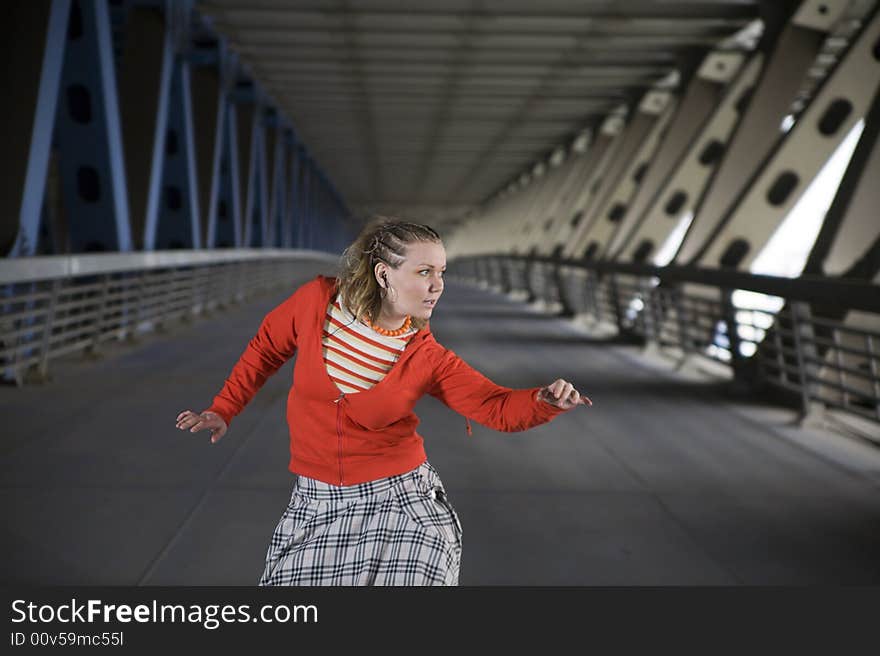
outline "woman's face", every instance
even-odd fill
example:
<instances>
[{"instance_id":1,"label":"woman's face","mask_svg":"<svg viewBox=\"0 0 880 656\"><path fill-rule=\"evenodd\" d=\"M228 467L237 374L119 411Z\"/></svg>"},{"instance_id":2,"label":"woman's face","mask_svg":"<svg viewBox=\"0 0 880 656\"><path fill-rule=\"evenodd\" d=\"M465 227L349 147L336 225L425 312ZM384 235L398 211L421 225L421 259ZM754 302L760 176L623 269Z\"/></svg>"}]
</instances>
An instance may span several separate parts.
<instances>
[{"instance_id":1,"label":"woman's face","mask_svg":"<svg viewBox=\"0 0 880 656\"><path fill-rule=\"evenodd\" d=\"M383 311L394 316L410 315L415 318L430 319L436 303L444 289L443 275L446 268L446 253L442 244L431 242L414 242L406 247L405 260L397 269L377 264L376 273L380 286L384 285L382 274L386 274L388 284L392 289L383 300Z\"/></svg>"}]
</instances>

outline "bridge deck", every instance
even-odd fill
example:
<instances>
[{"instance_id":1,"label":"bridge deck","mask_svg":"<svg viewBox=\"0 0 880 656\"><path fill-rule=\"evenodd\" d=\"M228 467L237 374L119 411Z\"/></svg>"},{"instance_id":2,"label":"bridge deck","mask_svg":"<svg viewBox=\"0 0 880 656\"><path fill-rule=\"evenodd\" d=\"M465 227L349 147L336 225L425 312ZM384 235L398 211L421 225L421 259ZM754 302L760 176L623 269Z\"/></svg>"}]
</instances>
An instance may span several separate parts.
<instances>
[{"instance_id":1,"label":"bridge deck","mask_svg":"<svg viewBox=\"0 0 880 656\"><path fill-rule=\"evenodd\" d=\"M430 397L418 406L429 458L441 475L465 527L461 584L584 585L877 584L880 580L880 453L840 437L785 426L787 414L730 397L723 384L692 380L643 359L635 347L591 341L565 323L488 292L450 283L431 325L438 339L498 383L521 387L545 384L560 376L575 381L596 403L592 409L578 409L525 434L500 434L475 424L473 437L466 436L463 418ZM252 585L258 580L270 534L288 499L290 486L284 406L292 362L272 378L217 446L173 428L179 410L207 405L264 314L288 294L284 291L145 340L135 347L114 348L98 361L71 360L55 366L53 382L40 386L0 389L3 429L0 492L6 519L0 533L4 551L2 581L49 584Z\"/></svg>"}]
</instances>

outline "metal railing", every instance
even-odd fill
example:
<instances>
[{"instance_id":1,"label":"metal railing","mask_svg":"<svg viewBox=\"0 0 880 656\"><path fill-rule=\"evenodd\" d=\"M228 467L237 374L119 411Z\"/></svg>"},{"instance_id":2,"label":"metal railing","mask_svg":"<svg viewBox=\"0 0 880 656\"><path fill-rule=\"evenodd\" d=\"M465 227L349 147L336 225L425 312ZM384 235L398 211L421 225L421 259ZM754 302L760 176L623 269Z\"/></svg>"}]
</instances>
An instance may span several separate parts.
<instances>
[{"instance_id":1,"label":"metal railing","mask_svg":"<svg viewBox=\"0 0 880 656\"><path fill-rule=\"evenodd\" d=\"M123 254L60 256L0 260L0 367L6 377L20 386L29 380L46 379L52 360L77 351L96 353L107 341L130 339L141 333L166 327L172 322L182 320L232 304L279 286L289 285L291 280L304 265L317 259L331 263L336 259L326 254L302 250L247 249L230 251L178 251Z\"/></svg>"},{"instance_id":2,"label":"metal railing","mask_svg":"<svg viewBox=\"0 0 880 656\"><path fill-rule=\"evenodd\" d=\"M525 291L528 300L541 300L557 304L563 316L578 316L654 345L682 362L692 358L708 358L730 367L735 378L756 389L766 383L797 395L804 417L824 408L837 408L861 417L880 430L880 288L869 283L816 277L792 279L745 274L734 271L566 260L552 257L505 255L458 258L449 265L451 275L487 284L503 292ZM746 302L736 295L746 293Z\"/></svg>"}]
</instances>

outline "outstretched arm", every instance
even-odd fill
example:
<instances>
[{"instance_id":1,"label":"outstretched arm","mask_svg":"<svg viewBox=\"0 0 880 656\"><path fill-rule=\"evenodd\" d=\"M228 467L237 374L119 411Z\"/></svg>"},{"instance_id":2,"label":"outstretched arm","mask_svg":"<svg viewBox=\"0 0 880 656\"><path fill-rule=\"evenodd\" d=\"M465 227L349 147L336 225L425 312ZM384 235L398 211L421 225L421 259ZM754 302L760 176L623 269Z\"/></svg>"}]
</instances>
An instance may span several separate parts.
<instances>
[{"instance_id":1,"label":"outstretched arm","mask_svg":"<svg viewBox=\"0 0 880 656\"><path fill-rule=\"evenodd\" d=\"M229 424L234 416L240 413L247 404L270 376L295 354L298 336L296 314L300 299L300 289L267 314L264 318L255 336L251 339L226 380L224 385L207 410L216 413Z\"/></svg>"},{"instance_id":2,"label":"outstretched arm","mask_svg":"<svg viewBox=\"0 0 880 656\"><path fill-rule=\"evenodd\" d=\"M495 430L510 432L521 431L548 422L558 415L582 403L586 404L590 401L579 394L570 384L560 379L549 386L520 389L514 389L497 385L472 367L450 350L446 350L435 366L433 383L428 392L457 412Z\"/></svg>"}]
</instances>

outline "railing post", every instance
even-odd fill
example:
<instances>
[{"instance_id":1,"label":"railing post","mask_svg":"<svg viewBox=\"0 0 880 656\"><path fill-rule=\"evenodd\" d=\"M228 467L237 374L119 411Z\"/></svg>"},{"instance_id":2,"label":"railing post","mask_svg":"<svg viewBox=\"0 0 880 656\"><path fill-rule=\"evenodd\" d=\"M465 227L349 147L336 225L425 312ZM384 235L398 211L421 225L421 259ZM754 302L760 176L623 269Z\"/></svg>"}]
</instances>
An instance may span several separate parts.
<instances>
[{"instance_id":1,"label":"railing post","mask_svg":"<svg viewBox=\"0 0 880 656\"><path fill-rule=\"evenodd\" d=\"M205 268L203 275L200 276L200 291L202 298L202 317L209 317L212 313L215 307L214 302L214 289L216 285L216 276L219 272L214 265L210 265Z\"/></svg>"},{"instance_id":2,"label":"railing post","mask_svg":"<svg viewBox=\"0 0 880 656\"><path fill-rule=\"evenodd\" d=\"M18 363L19 357L19 350L22 341L21 336L17 336L13 341L12 346L13 350L8 367L12 372L16 387L21 388L24 384L24 375Z\"/></svg>"},{"instance_id":3,"label":"railing post","mask_svg":"<svg viewBox=\"0 0 880 656\"><path fill-rule=\"evenodd\" d=\"M737 309L733 302L733 289L720 288L720 296L722 317L725 323L730 357L730 364L734 377L734 383L748 388L751 384L750 377L746 371L744 358L741 351L741 341L738 330L738 322L736 317Z\"/></svg>"},{"instance_id":4,"label":"railing post","mask_svg":"<svg viewBox=\"0 0 880 656\"><path fill-rule=\"evenodd\" d=\"M50 294L44 326L40 349L39 360L36 370L35 378L41 382L49 379L48 370L51 348L51 343L52 331L58 299L62 284L62 279L56 278L51 281Z\"/></svg>"},{"instance_id":5,"label":"railing post","mask_svg":"<svg viewBox=\"0 0 880 656\"><path fill-rule=\"evenodd\" d=\"M149 270L141 270L135 278L136 291L134 298L134 308L132 324L128 333L127 342L136 344L139 338L138 334L142 320L143 314L143 306L145 299L145 281L149 274Z\"/></svg>"},{"instance_id":6,"label":"railing post","mask_svg":"<svg viewBox=\"0 0 880 656\"><path fill-rule=\"evenodd\" d=\"M558 291L555 280L555 268L552 262L542 262L540 269L541 281L540 292L540 296L549 308L552 304L558 302Z\"/></svg>"},{"instance_id":7,"label":"railing post","mask_svg":"<svg viewBox=\"0 0 880 656\"><path fill-rule=\"evenodd\" d=\"M190 299L189 312L183 316L189 321L194 320L196 316L202 313L202 309L199 303L199 299L201 295L199 286L201 277L199 270L194 267L184 270L190 286L190 290L189 299Z\"/></svg>"},{"instance_id":8,"label":"railing post","mask_svg":"<svg viewBox=\"0 0 880 656\"><path fill-rule=\"evenodd\" d=\"M538 298L533 288L532 279L534 271L535 263L531 256L525 260L524 269L523 282L525 291L527 292L527 296L523 301L527 303L532 303Z\"/></svg>"},{"instance_id":9,"label":"railing post","mask_svg":"<svg viewBox=\"0 0 880 656\"><path fill-rule=\"evenodd\" d=\"M492 282L491 271L488 263L488 259L480 258L478 257L475 261L478 283L482 285L491 286Z\"/></svg>"},{"instance_id":10,"label":"railing post","mask_svg":"<svg viewBox=\"0 0 880 656\"><path fill-rule=\"evenodd\" d=\"M595 323L599 323L602 319L602 310L598 298L598 285L599 279L595 273L585 268L584 273L585 288L584 293L585 299L592 308L592 314Z\"/></svg>"},{"instance_id":11,"label":"railing post","mask_svg":"<svg viewBox=\"0 0 880 656\"><path fill-rule=\"evenodd\" d=\"M811 313L809 304L801 301L793 301L789 304L792 323L792 333L794 341L800 387L802 408L801 424L805 426L823 424L824 404L818 401L814 401L813 382L816 377L818 366L815 362L817 357L812 326L810 319Z\"/></svg>"},{"instance_id":12,"label":"railing post","mask_svg":"<svg viewBox=\"0 0 880 656\"><path fill-rule=\"evenodd\" d=\"M622 335L625 333L624 320L624 314L621 307L620 296L617 283L616 276L614 273L608 273L606 277L609 287L609 292L614 311L616 325L619 334Z\"/></svg>"},{"instance_id":13,"label":"railing post","mask_svg":"<svg viewBox=\"0 0 880 656\"><path fill-rule=\"evenodd\" d=\"M660 339L660 330L657 319L658 313L656 306L660 304L659 294L653 294L649 278L639 277L637 281L638 298L642 300L643 306L637 317L637 323L640 319L642 325L644 342L641 352L643 356L659 358L663 356Z\"/></svg>"},{"instance_id":14,"label":"railing post","mask_svg":"<svg viewBox=\"0 0 880 656\"><path fill-rule=\"evenodd\" d=\"M106 273L101 276L101 285L97 301L97 305L94 317L94 329L92 332L89 345L85 348L85 353L87 357L100 357L100 345L104 322L104 315L106 311L107 299L111 273Z\"/></svg>"},{"instance_id":15,"label":"railing post","mask_svg":"<svg viewBox=\"0 0 880 656\"><path fill-rule=\"evenodd\" d=\"M27 343L31 335L37 331L25 331L25 328L33 324L34 318L26 315L22 318L10 325L10 331L18 333L10 346L12 353L10 360L6 367L12 371L16 387L24 386L28 367L18 363L23 357L27 358L34 348ZM26 288L22 290L24 294L33 294L37 286L37 282L29 282L22 285ZM23 303L23 310L33 310L34 300L30 300ZM18 290L20 285L12 284L13 290ZM14 304L14 297L9 301Z\"/></svg>"},{"instance_id":16,"label":"railing post","mask_svg":"<svg viewBox=\"0 0 880 656\"><path fill-rule=\"evenodd\" d=\"M504 274L505 276L504 268L500 256L490 256L486 261L486 266L490 279L490 283L496 292L503 292L505 287Z\"/></svg>"},{"instance_id":17,"label":"railing post","mask_svg":"<svg viewBox=\"0 0 880 656\"><path fill-rule=\"evenodd\" d=\"M536 299L543 302L545 306L551 302L551 298L549 292L549 265L541 261L536 261L534 269L535 281L533 287Z\"/></svg>"},{"instance_id":18,"label":"railing post","mask_svg":"<svg viewBox=\"0 0 880 656\"><path fill-rule=\"evenodd\" d=\"M155 326L157 332L164 333L168 331L168 319L165 308L168 308L171 300L177 292L177 280L175 267L169 267L167 273L170 274L170 279L167 285L162 288L160 305L163 309L159 313L157 317Z\"/></svg>"},{"instance_id":19,"label":"railing post","mask_svg":"<svg viewBox=\"0 0 880 656\"><path fill-rule=\"evenodd\" d=\"M683 294L681 285L676 285L669 290L672 296L672 300L676 314L679 346L682 353L682 361L686 360L691 354L693 350L689 340L688 326L685 314L685 306L683 300Z\"/></svg>"},{"instance_id":20,"label":"railing post","mask_svg":"<svg viewBox=\"0 0 880 656\"><path fill-rule=\"evenodd\" d=\"M249 268L250 261L242 261L238 263L239 274L236 278L235 285L235 292L234 297L236 302L242 302L245 297L245 282L249 273L250 266Z\"/></svg>"},{"instance_id":21,"label":"railing post","mask_svg":"<svg viewBox=\"0 0 880 656\"><path fill-rule=\"evenodd\" d=\"M511 293L514 288L511 270L512 266L512 262L510 259L503 256L497 256L497 261L499 268L501 283L501 289L502 293L507 294Z\"/></svg>"},{"instance_id":22,"label":"railing post","mask_svg":"<svg viewBox=\"0 0 880 656\"><path fill-rule=\"evenodd\" d=\"M841 348L839 331L837 327L831 328L832 340L834 344L835 356L835 361L837 366L838 382L844 407L848 407L850 400L846 385L847 381L843 369L843 361Z\"/></svg>"},{"instance_id":23,"label":"railing post","mask_svg":"<svg viewBox=\"0 0 880 656\"><path fill-rule=\"evenodd\" d=\"M783 348L782 338L780 333L781 323L778 319L777 321L777 325L771 327L773 330L773 336L774 346L776 353L776 360L779 370L780 383L784 384L789 384L789 379L788 372L786 368L786 363Z\"/></svg>"},{"instance_id":24,"label":"railing post","mask_svg":"<svg viewBox=\"0 0 880 656\"><path fill-rule=\"evenodd\" d=\"M655 348L659 352L661 346L660 339L661 329L659 317L662 316L662 311L659 306L661 305L661 298L659 293L654 293L654 289L650 283L650 279L640 278L640 291L642 299L644 305L643 312L645 319L645 339L653 343Z\"/></svg>"},{"instance_id":25,"label":"railing post","mask_svg":"<svg viewBox=\"0 0 880 656\"><path fill-rule=\"evenodd\" d=\"M218 292L219 298L219 304L222 309L230 307L233 303L233 291L232 293L233 282L235 278L234 273L235 264L231 262L226 262L222 264L222 281Z\"/></svg>"},{"instance_id":26,"label":"railing post","mask_svg":"<svg viewBox=\"0 0 880 656\"><path fill-rule=\"evenodd\" d=\"M674 368L679 372L694 374L702 371L699 365L699 360L701 356L701 345L698 337L694 337L694 331L689 327L697 327L696 334L700 334L699 324L700 314L699 302L692 300L689 307L686 302L686 298L682 289L683 285L679 284L676 287L676 311L678 315L679 342L682 348L682 356ZM714 325L714 318L710 318L712 322Z\"/></svg>"},{"instance_id":27,"label":"railing post","mask_svg":"<svg viewBox=\"0 0 880 656\"><path fill-rule=\"evenodd\" d=\"M236 261L228 263L229 279L226 288L225 294L227 299L227 306L233 306L238 303L237 294L239 279L243 272L242 265L241 263Z\"/></svg>"},{"instance_id":28,"label":"railing post","mask_svg":"<svg viewBox=\"0 0 880 656\"><path fill-rule=\"evenodd\" d=\"M871 374L871 379L874 398L874 405L875 417L880 421L880 376L878 376L878 369L876 357L874 350L873 337L869 334L865 335L868 359L869 367Z\"/></svg>"},{"instance_id":29,"label":"railing post","mask_svg":"<svg viewBox=\"0 0 880 656\"><path fill-rule=\"evenodd\" d=\"M569 318L574 317L576 313L569 299L565 284L565 280L562 271L562 264L558 261L552 265L553 269L553 280L556 287L558 299L561 307L557 315L562 318Z\"/></svg>"},{"instance_id":30,"label":"railing post","mask_svg":"<svg viewBox=\"0 0 880 656\"><path fill-rule=\"evenodd\" d=\"M477 258L474 262L474 268L475 276L478 284L486 284L492 286L494 276L492 274L492 262L490 258Z\"/></svg>"}]
</instances>

